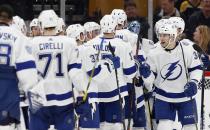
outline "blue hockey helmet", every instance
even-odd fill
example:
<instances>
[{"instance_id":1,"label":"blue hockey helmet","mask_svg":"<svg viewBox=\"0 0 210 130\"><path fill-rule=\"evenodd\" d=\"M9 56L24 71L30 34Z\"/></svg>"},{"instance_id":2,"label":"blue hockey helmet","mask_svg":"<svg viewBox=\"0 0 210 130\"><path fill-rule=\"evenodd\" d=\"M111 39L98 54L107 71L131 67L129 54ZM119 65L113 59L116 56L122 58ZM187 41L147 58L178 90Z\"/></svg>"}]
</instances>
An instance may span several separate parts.
<instances>
[{"instance_id":1,"label":"blue hockey helmet","mask_svg":"<svg viewBox=\"0 0 210 130\"><path fill-rule=\"evenodd\" d=\"M134 33L137 34L139 34L141 27L140 23L137 21L132 21L130 24L129 22L128 29L129 30Z\"/></svg>"}]
</instances>

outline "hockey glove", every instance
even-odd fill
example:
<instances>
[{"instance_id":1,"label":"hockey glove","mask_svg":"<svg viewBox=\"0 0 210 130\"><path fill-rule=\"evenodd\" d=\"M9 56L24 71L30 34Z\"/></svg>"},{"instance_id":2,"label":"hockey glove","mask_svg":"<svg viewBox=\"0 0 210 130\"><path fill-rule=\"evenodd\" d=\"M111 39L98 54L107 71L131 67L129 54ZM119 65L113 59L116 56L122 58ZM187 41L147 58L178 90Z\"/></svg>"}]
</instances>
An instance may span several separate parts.
<instances>
[{"instance_id":1,"label":"hockey glove","mask_svg":"<svg viewBox=\"0 0 210 130\"><path fill-rule=\"evenodd\" d=\"M47 101L46 96L44 90L44 86L42 81L40 82L30 90L28 91L29 107L30 111L33 113L35 113L46 104Z\"/></svg>"},{"instance_id":2,"label":"hockey glove","mask_svg":"<svg viewBox=\"0 0 210 130\"><path fill-rule=\"evenodd\" d=\"M146 63L145 62L141 64L139 68L139 71L140 75L144 76L142 77L144 78L148 78L149 77L151 73L150 66Z\"/></svg>"},{"instance_id":3,"label":"hockey glove","mask_svg":"<svg viewBox=\"0 0 210 130\"><path fill-rule=\"evenodd\" d=\"M205 54L202 54L201 57L201 59L205 68L207 68L210 64L209 56Z\"/></svg>"},{"instance_id":4,"label":"hockey glove","mask_svg":"<svg viewBox=\"0 0 210 130\"><path fill-rule=\"evenodd\" d=\"M80 115L80 117L86 117L90 118L91 115L90 111L91 113L91 104L87 103L89 102L88 101L84 102L84 103L79 105L79 106L76 107L76 111L77 115ZM82 101L82 97L77 97L77 101Z\"/></svg>"},{"instance_id":5,"label":"hockey glove","mask_svg":"<svg viewBox=\"0 0 210 130\"><path fill-rule=\"evenodd\" d=\"M184 87L184 93L186 97L190 97L194 96L197 92L197 86L195 82L191 81L189 81Z\"/></svg>"},{"instance_id":6,"label":"hockey glove","mask_svg":"<svg viewBox=\"0 0 210 130\"><path fill-rule=\"evenodd\" d=\"M118 69L120 66L120 58L118 56L112 57L114 56L109 56L106 58L112 62L113 63L111 63L114 68L114 69Z\"/></svg>"}]
</instances>

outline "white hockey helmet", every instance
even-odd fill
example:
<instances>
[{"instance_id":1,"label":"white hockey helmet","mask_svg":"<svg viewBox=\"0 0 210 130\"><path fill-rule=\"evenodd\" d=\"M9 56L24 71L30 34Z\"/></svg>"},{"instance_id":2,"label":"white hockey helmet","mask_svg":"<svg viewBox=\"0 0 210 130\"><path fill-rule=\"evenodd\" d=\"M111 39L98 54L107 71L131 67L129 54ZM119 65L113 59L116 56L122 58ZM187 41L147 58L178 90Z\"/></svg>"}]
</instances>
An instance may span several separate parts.
<instances>
[{"instance_id":1,"label":"white hockey helmet","mask_svg":"<svg viewBox=\"0 0 210 130\"><path fill-rule=\"evenodd\" d=\"M117 23L116 22L111 15L104 15L102 19L100 20L101 32L104 33L114 33L116 29Z\"/></svg>"},{"instance_id":2,"label":"white hockey helmet","mask_svg":"<svg viewBox=\"0 0 210 130\"><path fill-rule=\"evenodd\" d=\"M161 25L158 29L158 36L159 38L159 34L169 34L171 38L173 35L174 39L175 39L177 35L177 31L175 27L170 23L168 23Z\"/></svg>"},{"instance_id":3,"label":"white hockey helmet","mask_svg":"<svg viewBox=\"0 0 210 130\"><path fill-rule=\"evenodd\" d=\"M44 29L45 28L56 27L58 22L58 17L54 11L55 10L45 10L41 12L38 18L39 22L40 20L41 28Z\"/></svg>"},{"instance_id":4,"label":"white hockey helmet","mask_svg":"<svg viewBox=\"0 0 210 130\"><path fill-rule=\"evenodd\" d=\"M85 30L86 32L90 32L90 34L93 30L93 26L92 28L91 22L86 22L84 25Z\"/></svg>"},{"instance_id":5,"label":"white hockey helmet","mask_svg":"<svg viewBox=\"0 0 210 130\"><path fill-rule=\"evenodd\" d=\"M100 25L99 24L95 22L91 22L93 27L93 30L100 30Z\"/></svg>"},{"instance_id":6,"label":"white hockey helmet","mask_svg":"<svg viewBox=\"0 0 210 130\"><path fill-rule=\"evenodd\" d=\"M18 16L14 16L13 18L12 25L10 26L12 26L23 33L25 36L27 34L27 30L26 25L23 19Z\"/></svg>"},{"instance_id":7,"label":"white hockey helmet","mask_svg":"<svg viewBox=\"0 0 210 130\"><path fill-rule=\"evenodd\" d=\"M185 28L185 24L184 20L180 17L170 17L169 19L172 23L172 25L173 23L176 28L181 30L180 34L181 32L182 34Z\"/></svg>"},{"instance_id":8,"label":"white hockey helmet","mask_svg":"<svg viewBox=\"0 0 210 130\"><path fill-rule=\"evenodd\" d=\"M40 24L38 18L34 18L30 23L30 28L33 27L40 27Z\"/></svg>"},{"instance_id":9,"label":"white hockey helmet","mask_svg":"<svg viewBox=\"0 0 210 130\"><path fill-rule=\"evenodd\" d=\"M58 18L58 21L56 29L57 29L57 33L64 32L65 30L65 28L66 26L64 21L63 18Z\"/></svg>"},{"instance_id":10,"label":"white hockey helmet","mask_svg":"<svg viewBox=\"0 0 210 130\"><path fill-rule=\"evenodd\" d=\"M91 32L96 30L100 30L100 25L98 23L94 22L86 22L84 25L85 31L87 32Z\"/></svg>"},{"instance_id":11,"label":"white hockey helmet","mask_svg":"<svg viewBox=\"0 0 210 130\"><path fill-rule=\"evenodd\" d=\"M80 24L74 24L69 26L68 26L66 30L66 33L68 37L75 38L77 40L84 41L85 38L81 39L80 35L82 32L84 36L85 35L85 31L84 27Z\"/></svg>"},{"instance_id":12,"label":"white hockey helmet","mask_svg":"<svg viewBox=\"0 0 210 130\"><path fill-rule=\"evenodd\" d=\"M127 16L124 10L120 9L114 9L111 13L112 17L116 20L117 24L119 24L124 25L127 20Z\"/></svg>"},{"instance_id":13,"label":"white hockey helmet","mask_svg":"<svg viewBox=\"0 0 210 130\"><path fill-rule=\"evenodd\" d=\"M163 26L170 21L168 20L170 19L160 19L160 20L156 22L154 28L156 34L157 36L159 32L159 28Z\"/></svg>"}]
</instances>

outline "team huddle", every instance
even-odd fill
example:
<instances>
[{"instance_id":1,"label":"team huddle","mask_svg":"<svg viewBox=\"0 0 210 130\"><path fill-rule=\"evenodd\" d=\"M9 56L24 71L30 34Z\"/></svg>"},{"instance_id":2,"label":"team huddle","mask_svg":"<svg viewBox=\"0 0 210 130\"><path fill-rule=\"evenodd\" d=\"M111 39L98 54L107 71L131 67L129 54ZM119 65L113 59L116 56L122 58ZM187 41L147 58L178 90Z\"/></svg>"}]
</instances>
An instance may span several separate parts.
<instances>
[{"instance_id":1,"label":"team huddle","mask_svg":"<svg viewBox=\"0 0 210 130\"><path fill-rule=\"evenodd\" d=\"M63 19L58 17L56 13L52 10L43 10L38 17L31 21L30 26L30 37L26 37L26 28L24 22L20 17L16 16L12 18L12 12L9 7L2 5L0 8L0 103L0 129L5 130L46 130L50 129L63 130L71 130L75 129L94 130L98 129L105 130L173 130L175 122L180 121L183 130L199 130L198 117L195 97L197 92L198 85L202 78L203 70L202 71L203 64L199 54L193 47L193 42L187 39L180 39L186 25L181 17L172 17L168 19L161 19L155 25L155 32L159 40L157 43L142 37L140 33L141 25L137 20L127 24L127 16L123 9L114 9L111 13L106 15L100 20L100 24L93 22L87 22L83 25L79 24L75 24L69 25L65 30L65 24ZM53 125L54 128L49 128Z\"/></svg>"}]
</instances>

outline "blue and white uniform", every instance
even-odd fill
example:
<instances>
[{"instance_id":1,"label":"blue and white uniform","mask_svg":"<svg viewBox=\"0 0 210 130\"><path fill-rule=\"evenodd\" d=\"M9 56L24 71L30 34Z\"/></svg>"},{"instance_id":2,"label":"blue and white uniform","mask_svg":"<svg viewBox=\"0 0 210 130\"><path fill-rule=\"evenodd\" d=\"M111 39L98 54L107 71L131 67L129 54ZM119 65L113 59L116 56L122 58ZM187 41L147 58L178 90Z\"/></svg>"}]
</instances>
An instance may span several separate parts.
<instances>
[{"instance_id":1,"label":"blue and white uniform","mask_svg":"<svg viewBox=\"0 0 210 130\"><path fill-rule=\"evenodd\" d=\"M0 28L0 85L1 89L0 104L0 125L7 125L10 123L19 123L20 121L20 102L18 86L19 87L25 92L29 92L27 91L32 88L37 82L37 73L34 59L28 50L26 46L29 42L25 36L18 31L13 28L9 27L5 25L1 25Z\"/></svg>"},{"instance_id":2,"label":"blue and white uniform","mask_svg":"<svg viewBox=\"0 0 210 130\"><path fill-rule=\"evenodd\" d=\"M156 87L155 91L156 93L155 111L156 119L161 120L159 119L164 119L175 120L176 111L178 111L179 122L181 120L182 125L193 124L196 122L194 119L196 115L196 110L192 110L192 105L194 106L193 108L196 109L194 97L195 95L191 98L185 96L184 91L184 87L186 83L192 80L200 82L202 76L201 63L199 59L196 51L192 48L191 44L182 41L176 43L176 47L170 51L166 51L160 44L150 51L148 55L148 62L155 77L154 79L154 83ZM186 73L189 75L186 78ZM186 64L186 70L184 64ZM188 116L190 118L184 118ZM181 51L183 47L183 52ZM177 109L182 108L184 109ZM183 57L184 54L184 59Z\"/></svg>"}]
</instances>

